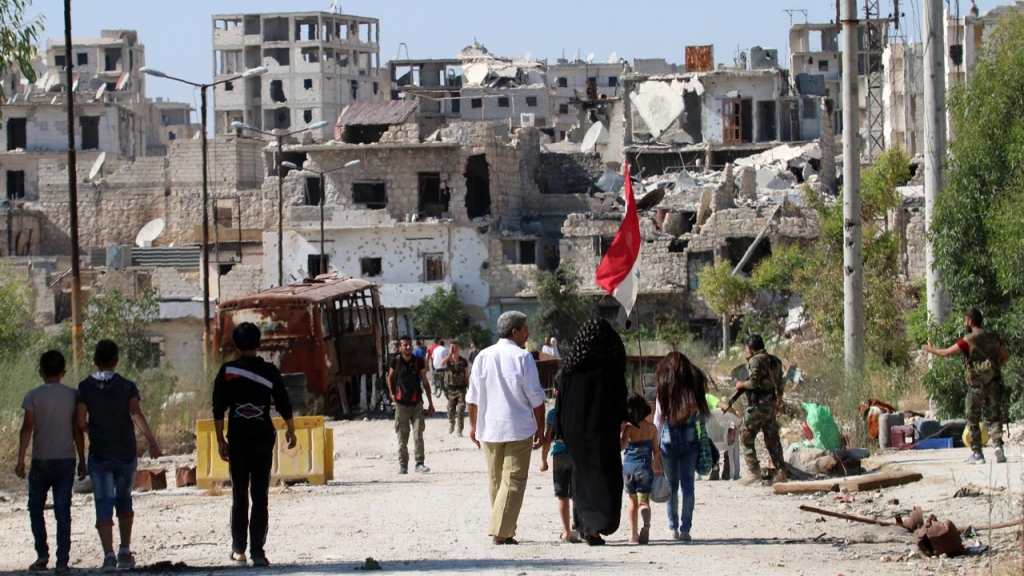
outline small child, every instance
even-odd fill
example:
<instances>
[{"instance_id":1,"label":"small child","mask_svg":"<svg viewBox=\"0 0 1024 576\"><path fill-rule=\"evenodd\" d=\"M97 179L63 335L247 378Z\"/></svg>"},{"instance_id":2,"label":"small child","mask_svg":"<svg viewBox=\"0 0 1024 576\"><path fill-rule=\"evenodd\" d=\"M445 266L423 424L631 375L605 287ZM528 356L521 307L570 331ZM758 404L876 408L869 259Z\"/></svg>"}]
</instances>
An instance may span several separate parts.
<instances>
[{"instance_id":1,"label":"small child","mask_svg":"<svg viewBox=\"0 0 1024 576\"><path fill-rule=\"evenodd\" d=\"M78 457L78 470L81 477L85 474L84 436L74 425L77 396L76 390L60 383L65 374L66 363L64 356L56 350L49 350L40 355L39 374L45 383L26 394L22 406L25 412L20 434L19 452L15 470L18 477L28 479L28 508L37 559L27 570L35 572L46 570L49 559L44 511L48 492L53 491L53 508L57 526L55 574L68 574L71 537L71 499L76 467L76 452ZM26 476L25 459L30 440L33 446L30 473Z\"/></svg>"},{"instance_id":2,"label":"small child","mask_svg":"<svg viewBox=\"0 0 1024 576\"><path fill-rule=\"evenodd\" d=\"M558 500L558 509L562 525L561 541L575 543L580 542L579 538L570 522L570 505L572 478L572 465L566 448L562 440L554 438L555 408L550 408L546 416L546 426L541 456L541 464L540 468L542 472L548 470L548 456L549 450L552 461L552 472L555 496Z\"/></svg>"},{"instance_id":3,"label":"small child","mask_svg":"<svg viewBox=\"0 0 1024 576\"><path fill-rule=\"evenodd\" d=\"M620 441L621 448L624 452L623 465L623 476L625 489L630 499L628 509L631 534L629 541L632 544L648 544L649 538L651 512L650 507L650 496L654 476L662 474L662 470L659 445L657 441L657 428L645 419L651 412L650 406L642 395L634 393L627 398L627 420L624 424ZM643 521L643 526L638 532L638 509Z\"/></svg>"}]
</instances>

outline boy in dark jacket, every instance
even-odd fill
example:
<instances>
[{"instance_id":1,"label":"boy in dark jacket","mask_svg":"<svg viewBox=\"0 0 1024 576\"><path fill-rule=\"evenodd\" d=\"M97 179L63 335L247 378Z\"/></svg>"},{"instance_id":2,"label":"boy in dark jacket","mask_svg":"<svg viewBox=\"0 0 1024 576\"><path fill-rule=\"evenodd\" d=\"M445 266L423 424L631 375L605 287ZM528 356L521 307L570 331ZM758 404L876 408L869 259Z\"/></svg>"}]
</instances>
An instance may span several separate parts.
<instances>
[{"instance_id":1,"label":"boy in dark jacket","mask_svg":"<svg viewBox=\"0 0 1024 576\"><path fill-rule=\"evenodd\" d=\"M271 403L286 422L288 449L294 448L297 442L292 415L292 408L279 369L257 356L262 334L254 323L243 322L233 330L232 339L241 357L223 364L215 380L213 395L213 413L220 457L229 463L233 499L231 515L232 545L231 560L240 563L246 563L245 549L248 530L250 552L253 566L269 566L264 549L269 520L268 498L274 449L277 433L270 416ZM229 412L229 427L227 439L224 434L224 412ZM250 491L252 499L251 519L247 517L249 498Z\"/></svg>"}]
</instances>

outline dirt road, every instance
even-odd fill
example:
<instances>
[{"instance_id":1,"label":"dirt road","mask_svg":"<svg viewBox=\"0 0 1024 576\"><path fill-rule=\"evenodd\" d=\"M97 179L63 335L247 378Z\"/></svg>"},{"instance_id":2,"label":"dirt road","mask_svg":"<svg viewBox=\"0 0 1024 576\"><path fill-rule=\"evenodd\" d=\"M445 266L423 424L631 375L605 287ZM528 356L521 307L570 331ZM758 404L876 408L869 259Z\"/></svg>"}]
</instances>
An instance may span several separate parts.
<instances>
[{"instance_id":1,"label":"dirt road","mask_svg":"<svg viewBox=\"0 0 1024 576\"><path fill-rule=\"evenodd\" d=\"M967 449L890 453L874 459L923 472L925 480L911 485L853 496L853 502L836 502L837 495L773 496L767 487L741 486L733 482L698 482L692 543L668 541L664 508L655 504L651 544L643 547L626 545L626 520L604 548L556 543L559 527L549 472L539 473L539 458L536 452L518 531L519 546L492 546L486 532L488 509L484 455L466 439L447 435L447 422L438 417L428 421L426 439L428 474L397 475L392 422L384 420L333 423L336 441L336 481L320 488L302 485L271 489L271 525L267 552L277 574L349 573L371 556L390 572L533 575L548 574L672 574L684 570L690 574L736 575L767 574L970 574L988 565L989 556L939 560L921 558L905 531L880 529L798 511L801 504L891 518L894 512L918 505L960 526L998 522L1021 516L1021 447L1009 447L1010 464L972 467L961 464ZM229 494L209 495L187 487L137 495L135 549L139 563L183 562L202 571L229 569ZM22 570L34 560L23 491L0 505L0 571ZM93 526L92 498L75 495L72 568L96 571L102 560ZM1019 545L1007 530L980 537L1000 560L1008 557ZM950 499L958 487L972 482L993 496ZM165 458L159 462L172 472L176 461ZM235 568L233 575L249 571Z\"/></svg>"}]
</instances>

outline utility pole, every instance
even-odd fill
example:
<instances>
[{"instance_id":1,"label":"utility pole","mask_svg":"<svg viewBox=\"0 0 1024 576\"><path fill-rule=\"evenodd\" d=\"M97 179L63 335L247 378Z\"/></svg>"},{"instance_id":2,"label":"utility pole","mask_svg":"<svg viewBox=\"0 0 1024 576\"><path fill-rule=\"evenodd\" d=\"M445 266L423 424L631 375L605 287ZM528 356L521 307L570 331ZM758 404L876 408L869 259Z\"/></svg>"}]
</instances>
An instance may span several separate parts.
<instances>
[{"instance_id":1,"label":"utility pole","mask_svg":"<svg viewBox=\"0 0 1024 576\"><path fill-rule=\"evenodd\" d=\"M65 48L65 64L66 76L65 85L67 120L68 150L69 218L71 248L71 294L72 328L72 357L75 370L83 357L84 337L82 319L81 281L77 199L77 168L75 142L75 125L73 79L73 58L71 8L71 0L64 0Z\"/></svg>"},{"instance_id":2,"label":"utility pole","mask_svg":"<svg viewBox=\"0 0 1024 576\"><path fill-rule=\"evenodd\" d=\"M927 234L931 228L936 202L943 188L943 160L946 149L946 136L944 50L944 26L941 0L923 0L923 16L925 33L924 52L925 147L924 162L926 265L927 308L930 321L940 324L944 322L947 314L946 298L941 286L941 279L935 265L934 246Z\"/></svg>"},{"instance_id":3,"label":"utility pole","mask_svg":"<svg viewBox=\"0 0 1024 576\"><path fill-rule=\"evenodd\" d=\"M844 182L843 191L844 243L843 275L844 279L844 328L845 366L847 378L858 378L863 374L865 329L863 298L862 210L861 205L860 174L861 145L860 132L858 59L859 53L859 26L857 0L842 0L843 72L842 78Z\"/></svg>"}]
</instances>

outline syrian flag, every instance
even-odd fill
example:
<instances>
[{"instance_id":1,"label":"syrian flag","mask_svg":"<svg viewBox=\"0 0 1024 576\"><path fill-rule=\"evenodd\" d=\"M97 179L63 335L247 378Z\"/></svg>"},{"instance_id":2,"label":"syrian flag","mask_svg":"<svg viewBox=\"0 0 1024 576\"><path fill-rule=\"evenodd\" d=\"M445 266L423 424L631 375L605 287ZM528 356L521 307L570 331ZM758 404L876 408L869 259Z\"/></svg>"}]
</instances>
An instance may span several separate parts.
<instances>
[{"instance_id":1,"label":"syrian flag","mask_svg":"<svg viewBox=\"0 0 1024 576\"><path fill-rule=\"evenodd\" d=\"M639 261L641 238L639 219L630 176L628 162L625 171L625 188L626 212L624 220L596 272L596 282L617 300L624 307L627 318L636 302L639 285Z\"/></svg>"}]
</instances>

